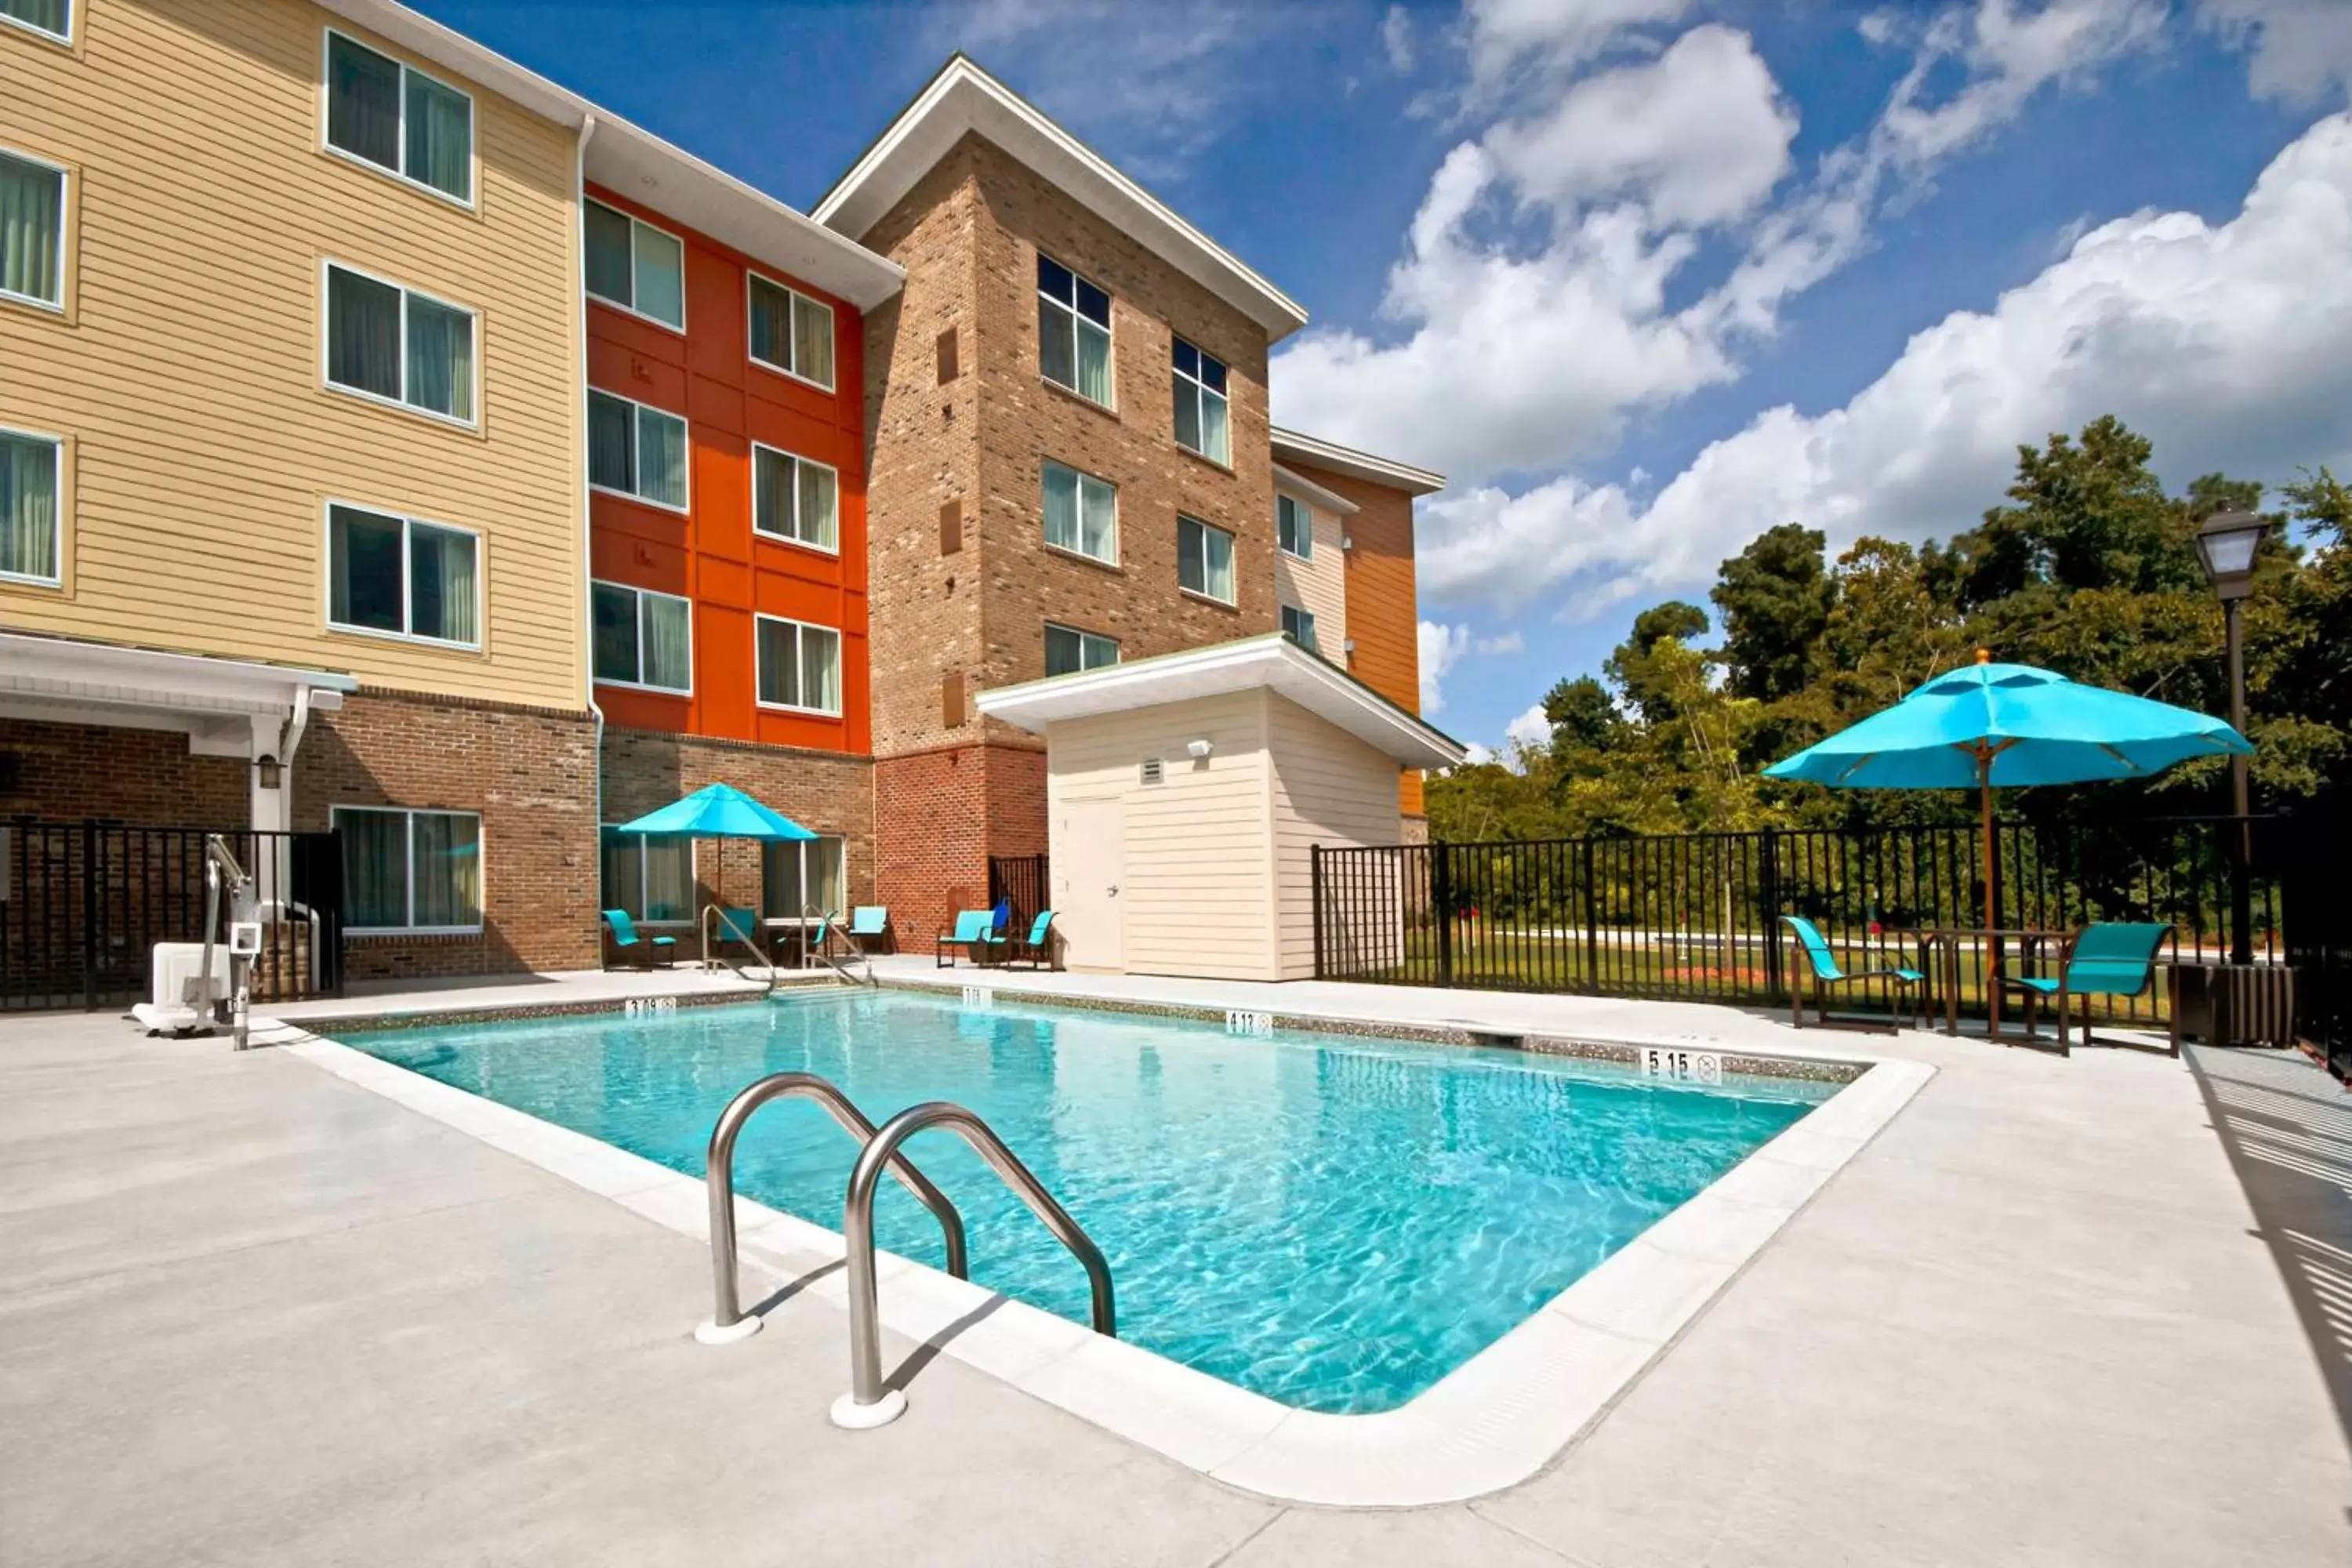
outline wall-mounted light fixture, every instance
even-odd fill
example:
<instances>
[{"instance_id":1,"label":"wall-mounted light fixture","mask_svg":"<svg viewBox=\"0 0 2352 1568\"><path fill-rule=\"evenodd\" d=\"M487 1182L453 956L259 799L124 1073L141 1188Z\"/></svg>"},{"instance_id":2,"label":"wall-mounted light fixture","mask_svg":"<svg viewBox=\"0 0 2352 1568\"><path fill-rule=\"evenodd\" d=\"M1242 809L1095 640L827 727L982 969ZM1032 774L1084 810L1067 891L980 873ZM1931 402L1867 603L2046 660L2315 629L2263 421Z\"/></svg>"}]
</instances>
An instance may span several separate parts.
<instances>
[{"instance_id":1,"label":"wall-mounted light fixture","mask_svg":"<svg viewBox=\"0 0 2352 1568\"><path fill-rule=\"evenodd\" d=\"M274 754L265 753L255 760L256 782L259 788L275 791L282 785L283 765Z\"/></svg>"},{"instance_id":2,"label":"wall-mounted light fixture","mask_svg":"<svg viewBox=\"0 0 2352 1568\"><path fill-rule=\"evenodd\" d=\"M1206 759L1213 754L1214 748L1213 742L1203 737L1188 742L1187 752L1190 756L1197 760Z\"/></svg>"}]
</instances>

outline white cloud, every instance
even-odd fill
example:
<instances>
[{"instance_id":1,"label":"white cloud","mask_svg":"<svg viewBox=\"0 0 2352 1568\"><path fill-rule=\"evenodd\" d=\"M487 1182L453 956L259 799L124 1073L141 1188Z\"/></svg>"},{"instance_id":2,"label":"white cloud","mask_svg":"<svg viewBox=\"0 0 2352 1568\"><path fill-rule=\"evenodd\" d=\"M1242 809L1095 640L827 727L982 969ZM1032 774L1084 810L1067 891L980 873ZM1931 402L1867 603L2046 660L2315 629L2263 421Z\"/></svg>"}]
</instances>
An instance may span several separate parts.
<instances>
[{"instance_id":1,"label":"white cloud","mask_svg":"<svg viewBox=\"0 0 2352 1568\"><path fill-rule=\"evenodd\" d=\"M1506 728L1506 739L1513 750L1541 750L1549 747L1551 742L1552 727L1540 703L1532 706L1512 720Z\"/></svg>"},{"instance_id":2,"label":"white cloud","mask_svg":"<svg viewBox=\"0 0 2352 1568\"><path fill-rule=\"evenodd\" d=\"M2300 104L2325 100L2336 92L2352 91L2352 6L2344 0L2198 0L2197 18L2230 45L2250 53L2250 82L2257 95Z\"/></svg>"},{"instance_id":3,"label":"white cloud","mask_svg":"<svg viewBox=\"0 0 2352 1568\"><path fill-rule=\"evenodd\" d=\"M2316 261L2352 254L2352 114L2318 121L2264 170L2235 219L2215 227L2192 213L2141 213L2086 231L2066 256L1982 312L1958 311L1914 337L1889 370L1843 407L1811 417L1785 406L1767 411L1738 434L1711 445L1644 508L1618 488L1562 478L1514 496L1488 487L1443 498L1426 508L1420 566L1433 600L1475 595L1508 605L1566 589L1574 613L1633 595L1697 584L1754 533L1792 517L1828 531L1833 549L1864 531L1913 539L1968 526L2012 470L2017 445L2112 412L2153 440L2170 471L2186 475L2225 467L2242 477L2278 478L2300 464L2352 464L2352 268Z\"/></svg>"},{"instance_id":4,"label":"white cloud","mask_svg":"<svg viewBox=\"0 0 2352 1568\"><path fill-rule=\"evenodd\" d=\"M1470 94L1474 100L1495 92L1519 75L1554 73L1576 68L1630 40L1643 27L1678 21L1693 8L1694 0L1465 0L1464 29L1471 75Z\"/></svg>"},{"instance_id":5,"label":"white cloud","mask_svg":"<svg viewBox=\"0 0 2352 1568\"><path fill-rule=\"evenodd\" d=\"M1444 678L1471 649L1474 636L1468 626L1452 626L1423 620L1417 625L1417 647L1420 689L1420 710L1423 716L1433 715L1444 710L1442 685Z\"/></svg>"},{"instance_id":6,"label":"white cloud","mask_svg":"<svg viewBox=\"0 0 2352 1568\"><path fill-rule=\"evenodd\" d=\"M1381 30L1381 41L1391 68L1400 73L1411 72L1415 64L1414 28L1411 13L1405 5L1396 3L1391 6L1383 20Z\"/></svg>"},{"instance_id":7,"label":"white cloud","mask_svg":"<svg viewBox=\"0 0 2352 1568\"><path fill-rule=\"evenodd\" d=\"M1465 765L1481 765L1494 763L1497 757L1493 749L1475 741L1465 742Z\"/></svg>"},{"instance_id":8,"label":"white cloud","mask_svg":"<svg viewBox=\"0 0 2352 1568\"><path fill-rule=\"evenodd\" d=\"M1522 651L1525 646L1522 635L1514 629L1497 636L1478 637L1475 642L1473 651L1483 656L1493 656Z\"/></svg>"}]
</instances>

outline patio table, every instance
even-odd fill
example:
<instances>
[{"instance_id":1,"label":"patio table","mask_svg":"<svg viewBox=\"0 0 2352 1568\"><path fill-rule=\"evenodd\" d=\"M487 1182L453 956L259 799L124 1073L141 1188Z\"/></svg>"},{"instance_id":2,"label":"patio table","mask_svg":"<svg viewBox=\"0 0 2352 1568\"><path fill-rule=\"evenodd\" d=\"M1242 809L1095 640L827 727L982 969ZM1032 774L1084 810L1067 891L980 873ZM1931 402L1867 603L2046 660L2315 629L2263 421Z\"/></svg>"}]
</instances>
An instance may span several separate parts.
<instances>
[{"instance_id":1,"label":"patio table","mask_svg":"<svg viewBox=\"0 0 2352 1568\"><path fill-rule=\"evenodd\" d=\"M2001 992L1999 979L2006 968L2008 945L2016 942L2020 963L2030 967L2043 947L2060 947L2074 932L2041 928L1922 927L1904 933L1921 942L1923 956L1929 947L1940 948L1943 955L1943 999L1947 1034L1958 1035L1958 999L1960 985L1960 952L1964 942L1974 945L1986 955L1984 973L1989 1015L1988 1039L1992 1043L2040 1046L2044 1043L2039 1034L2005 1036L2000 1031Z\"/></svg>"}]
</instances>

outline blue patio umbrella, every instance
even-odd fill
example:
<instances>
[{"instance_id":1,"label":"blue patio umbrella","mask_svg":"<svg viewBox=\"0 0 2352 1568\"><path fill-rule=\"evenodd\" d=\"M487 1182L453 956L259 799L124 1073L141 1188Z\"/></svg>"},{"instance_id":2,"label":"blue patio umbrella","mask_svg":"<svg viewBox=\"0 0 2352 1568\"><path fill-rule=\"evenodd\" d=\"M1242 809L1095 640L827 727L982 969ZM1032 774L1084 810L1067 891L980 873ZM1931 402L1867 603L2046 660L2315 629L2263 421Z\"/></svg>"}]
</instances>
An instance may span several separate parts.
<instances>
[{"instance_id":1,"label":"blue patio umbrella","mask_svg":"<svg viewBox=\"0 0 2352 1568\"><path fill-rule=\"evenodd\" d=\"M733 786L719 782L621 826L616 831L700 840L708 838L741 838L763 841L813 841L819 836ZM697 921L704 965L709 965L707 915ZM694 872L698 882L698 866Z\"/></svg>"},{"instance_id":2,"label":"blue patio umbrella","mask_svg":"<svg viewBox=\"0 0 2352 1568\"><path fill-rule=\"evenodd\" d=\"M1976 664L1934 678L1892 706L1764 770L1768 777L1805 780L1840 788L1917 789L1977 787L1981 799L1987 931L1994 931L1992 789L2000 787L2149 777L2179 763L2207 756L2251 753L2252 746L2228 723L2171 704L2083 684L2036 667L1994 662L1980 649Z\"/></svg>"}]
</instances>

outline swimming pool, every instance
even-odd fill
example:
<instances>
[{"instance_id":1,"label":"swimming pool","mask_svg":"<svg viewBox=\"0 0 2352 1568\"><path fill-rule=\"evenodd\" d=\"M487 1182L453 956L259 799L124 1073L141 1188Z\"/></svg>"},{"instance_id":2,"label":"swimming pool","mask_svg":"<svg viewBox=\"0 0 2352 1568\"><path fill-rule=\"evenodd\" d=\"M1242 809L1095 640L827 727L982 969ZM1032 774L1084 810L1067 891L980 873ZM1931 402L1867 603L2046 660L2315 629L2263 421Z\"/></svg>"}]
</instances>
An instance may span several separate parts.
<instances>
[{"instance_id":1,"label":"swimming pool","mask_svg":"<svg viewBox=\"0 0 2352 1568\"><path fill-rule=\"evenodd\" d=\"M798 1068L831 1078L877 1122L914 1101L948 1098L988 1121L1103 1247L1118 1287L1121 1338L1281 1403L1313 1411L1361 1414L1397 1408L1486 1347L1838 1089L1811 1079L1729 1078L1719 1090L1664 1085L1620 1065L1526 1053L1295 1033L1249 1038L1192 1021L1015 1005L969 1012L946 996L881 991L621 1017L616 1015L339 1035L369 1054L699 1177L710 1126L730 1096L764 1072ZM1087 1295L1077 1264L959 1141L932 1134L907 1151L965 1215L975 1282L1083 1323ZM739 1192L835 1229L853 1146L814 1107L788 1100L755 1116L738 1148ZM893 1184L882 1185L876 1218L881 1246L937 1266L943 1261L937 1223Z\"/></svg>"}]
</instances>

